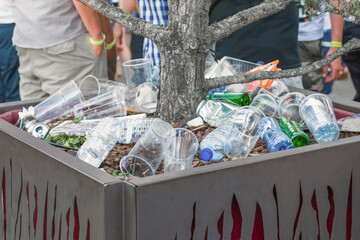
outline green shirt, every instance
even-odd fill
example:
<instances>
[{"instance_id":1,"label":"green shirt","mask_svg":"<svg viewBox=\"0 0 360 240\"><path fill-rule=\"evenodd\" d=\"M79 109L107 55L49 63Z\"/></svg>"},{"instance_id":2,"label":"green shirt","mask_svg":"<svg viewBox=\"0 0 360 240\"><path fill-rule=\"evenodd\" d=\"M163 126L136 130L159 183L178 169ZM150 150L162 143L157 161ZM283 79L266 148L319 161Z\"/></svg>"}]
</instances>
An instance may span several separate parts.
<instances>
[{"instance_id":1,"label":"green shirt","mask_svg":"<svg viewBox=\"0 0 360 240\"><path fill-rule=\"evenodd\" d=\"M221 40L216 43L216 52L221 56L228 56L254 62L262 61L266 63L273 61L277 59L280 61L278 65L280 68L285 69L300 67L301 65L297 47L298 23L298 12L295 3L291 3L286 9L276 14L261 20L255 22L233 33L228 37ZM213 0L210 12L210 22L219 21L240 11L260 4L262 0Z\"/></svg>"}]
</instances>

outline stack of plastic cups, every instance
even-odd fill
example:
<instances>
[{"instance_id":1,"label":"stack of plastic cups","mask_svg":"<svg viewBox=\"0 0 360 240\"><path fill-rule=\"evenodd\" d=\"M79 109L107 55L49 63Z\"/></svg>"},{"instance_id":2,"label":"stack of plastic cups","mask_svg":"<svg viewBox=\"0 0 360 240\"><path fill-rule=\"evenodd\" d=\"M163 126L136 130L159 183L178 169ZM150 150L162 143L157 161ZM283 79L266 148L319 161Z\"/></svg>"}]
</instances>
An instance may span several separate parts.
<instances>
[{"instance_id":1,"label":"stack of plastic cups","mask_svg":"<svg viewBox=\"0 0 360 240\"><path fill-rule=\"evenodd\" d=\"M35 106L34 108L35 116L39 122L48 122L52 120L65 118L72 114L72 110L75 105L85 101L82 93L74 81L71 81L68 83L56 93Z\"/></svg>"},{"instance_id":2,"label":"stack of plastic cups","mask_svg":"<svg viewBox=\"0 0 360 240\"><path fill-rule=\"evenodd\" d=\"M117 117L126 115L126 107L122 96L119 97L115 89L114 90L92 98L84 102L78 104L74 106L73 111L75 118L82 117L82 119L90 120L91 119L98 119L108 117Z\"/></svg>"},{"instance_id":3,"label":"stack of plastic cups","mask_svg":"<svg viewBox=\"0 0 360 240\"><path fill-rule=\"evenodd\" d=\"M313 94L306 97L301 103L299 109L300 116L304 120L315 139L318 143L335 141L340 136L340 132L335 116L332 103L330 99L326 95L322 94Z\"/></svg>"}]
</instances>

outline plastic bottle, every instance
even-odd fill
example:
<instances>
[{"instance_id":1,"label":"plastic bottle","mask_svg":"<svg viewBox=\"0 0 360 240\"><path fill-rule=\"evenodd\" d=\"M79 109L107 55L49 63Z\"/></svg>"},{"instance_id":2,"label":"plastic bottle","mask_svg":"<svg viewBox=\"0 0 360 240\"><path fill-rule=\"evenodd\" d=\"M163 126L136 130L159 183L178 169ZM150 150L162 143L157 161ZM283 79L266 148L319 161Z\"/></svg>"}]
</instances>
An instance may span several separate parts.
<instances>
[{"instance_id":1,"label":"plastic bottle","mask_svg":"<svg viewBox=\"0 0 360 240\"><path fill-rule=\"evenodd\" d=\"M297 122L288 119L287 117L283 116L284 117L280 117L279 121L281 129L291 140L292 141L295 148L298 147L309 145L309 139L307 135L301 128L300 124Z\"/></svg>"},{"instance_id":2,"label":"plastic bottle","mask_svg":"<svg viewBox=\"0 0 360 240\"><path fill-rule=\"evenodd\" d=\"M89 137L77 152L77 157L82 160L96 167L99 167L108 154L112 149L116 143L118 138L118 121L113 118L104 118L95 128L92 132L91 136Z\"/></svg>"},{"instance_id":3,"label":"plastic bottle","mask_svg":"<svg viewBox=\"0 0 360 240\"><path fill-rule=\"evenodd\" d=\"M211 95L217 92L225 92L226 90L226 86L220 86L222 87L212 89L208 91L208 95Z\"/></svg>"},{"instance_id":4,"label":"plastic bottle","mask_svg":"<svg viewBox=\"0 0 360 240\"><path fill-rule=\"evenodd\" d=\"M234 104L230 104L221 102L217 102L212 100L203 100L198 106L196 112L196 116L200 117L206 122L212 126L218 127L219 126L223 123L224 119L221 117L223 117L228 113L234 110L238 110L241 108L240 107Z\"/></svg>"},{"instance_id":5,"label":"plastic bottle","mask_svg":"<svg viewBox=\"0 0 360 240\"><path fill-rule=\"evenodd\" d=\"M131 143L136 142L141 138L151 125L156 118L146 118L144 119L128 119L121 121L118 122L119 130L119 134L118 143L128 144Z\"/></svg>"},{"instance_id":6,"label":"plastic bottle","mask_svg":"<svg viewBox=\"0 0 360 240\"><path fill-rule=\"evenodd\" d=\"M250 99L248 94L246 93L239 93L231 92L227 93L221 92L215 92L215 93L207 95L207 99L210 99L215 101L219 101L227 103L234 104L241 106L245 106L250 105Z\"/></svg>"},{"instance_id":7,"label":"plastic bottle","mask_svg":"<svg viewBox=\"0 0 360 240\"><path fill-rule=\"evenodd\" d=\"M280 151L292 148L294 147L292 142L288 136L284 133L282 132L280 127L278 123L274 118L270 117L265 117L261 118L258 124L258 128L260 135L261 139L265 142L269 151L272 152Z\"/></svg>"},{"instance_id":8,"label":"plastic bottle","mask_svg":"<svg viewBox=\"0 0 360 240\"><path fill-rule=\"evenodd\" d=\"M235 143L235 141L229 141L238 138L240 133L238 129L233 127L233 125L222 125L214 130L210 133L201 141L200 146L200 158L204 161L218 161L222 159L226 153L230 151Z\"/></svg>"}]
</instances>

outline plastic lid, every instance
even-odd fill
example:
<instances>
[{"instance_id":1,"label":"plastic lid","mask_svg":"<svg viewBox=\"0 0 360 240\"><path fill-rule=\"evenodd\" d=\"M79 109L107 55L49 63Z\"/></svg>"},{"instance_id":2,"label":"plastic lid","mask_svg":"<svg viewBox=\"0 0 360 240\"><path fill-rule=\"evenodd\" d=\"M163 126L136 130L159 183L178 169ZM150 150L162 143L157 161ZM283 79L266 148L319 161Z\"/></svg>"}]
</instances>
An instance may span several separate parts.
<instances>
[{"instance_id":1,"label":"plastic lid","mask_svg":"<svg viewBox=\"0 0 360 240\"><path fill-rule=\"evenodd\" d=\"M200 158L204 161L210 161L212 159L213 155L213 151L209 148L204 148L204 149L200 151Z\"/></svg>"}]
</instances>

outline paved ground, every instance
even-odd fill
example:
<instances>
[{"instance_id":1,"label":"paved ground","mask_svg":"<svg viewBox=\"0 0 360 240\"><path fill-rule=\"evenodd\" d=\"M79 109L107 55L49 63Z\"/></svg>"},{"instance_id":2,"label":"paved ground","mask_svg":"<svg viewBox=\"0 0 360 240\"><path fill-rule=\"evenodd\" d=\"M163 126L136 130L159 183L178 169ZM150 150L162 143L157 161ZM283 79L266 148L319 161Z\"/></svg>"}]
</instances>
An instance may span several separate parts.
<instances>
[{"instance_id":1,"label":"paved ground","mask_svg":"<svg viewBox=\"0 0 360 240\"><path fill-rule=\"evenodd\" d=\"M330 96L334 96L349 100L352 100L355 94L355 90L352 82L350 78L350 75L347 76L349 76L348 79L344 80L339 80L334 82L333 88L331 94L330 92Z\"/></svg>"}]
</instances>

